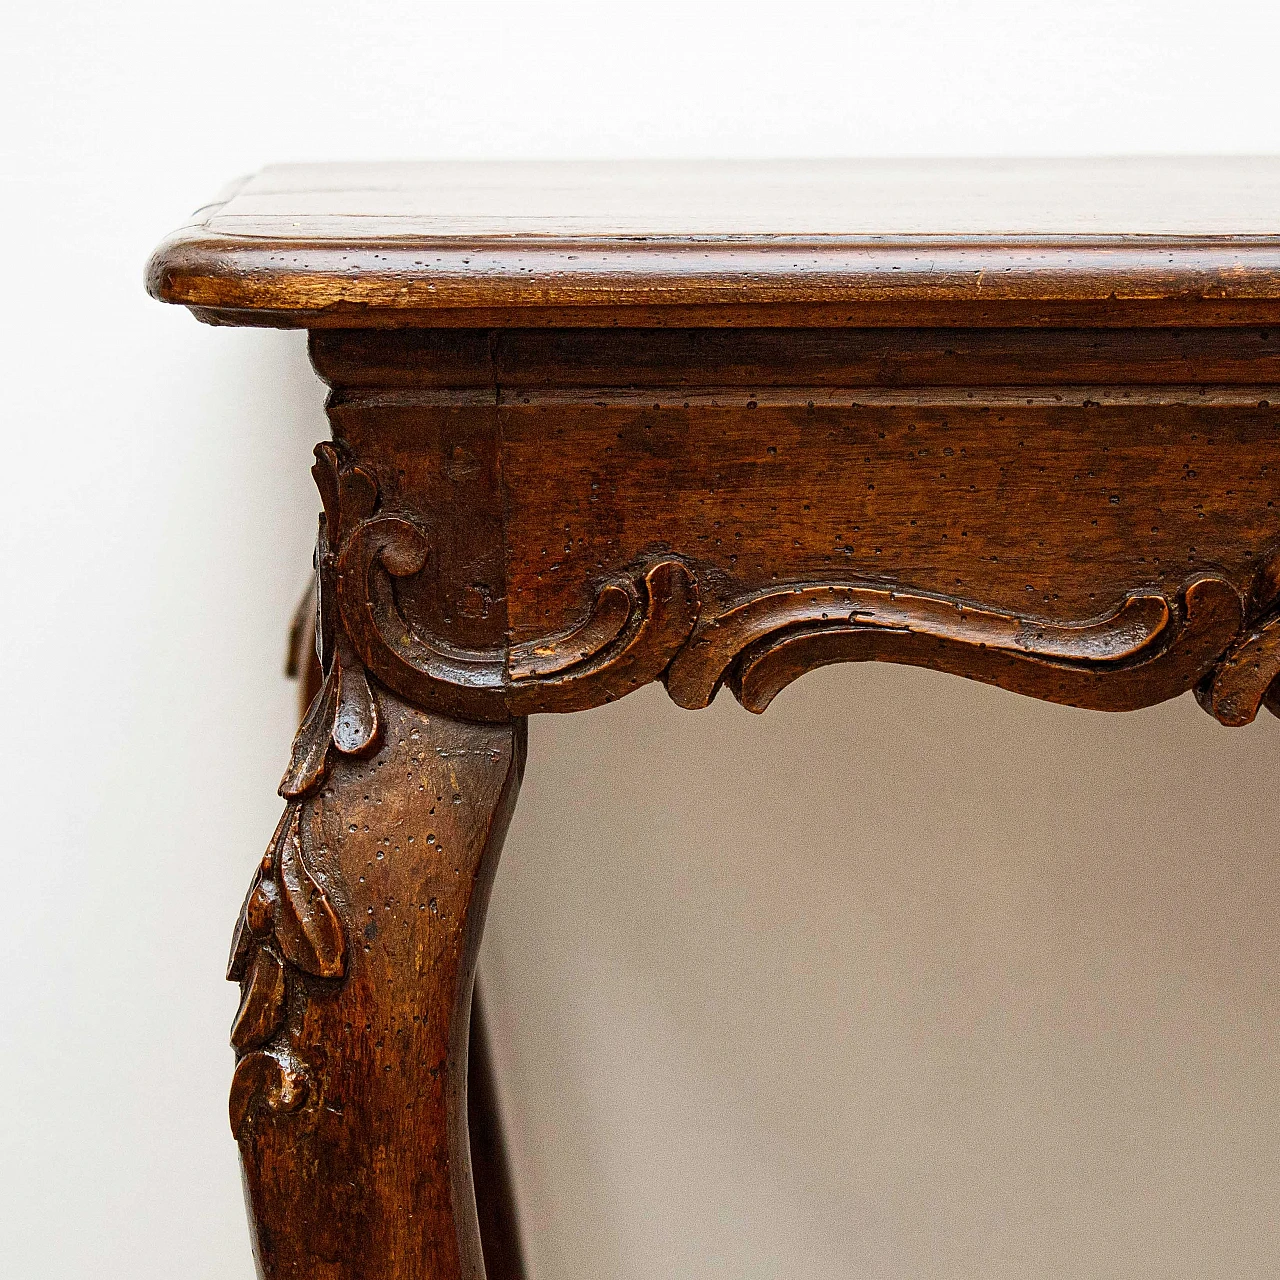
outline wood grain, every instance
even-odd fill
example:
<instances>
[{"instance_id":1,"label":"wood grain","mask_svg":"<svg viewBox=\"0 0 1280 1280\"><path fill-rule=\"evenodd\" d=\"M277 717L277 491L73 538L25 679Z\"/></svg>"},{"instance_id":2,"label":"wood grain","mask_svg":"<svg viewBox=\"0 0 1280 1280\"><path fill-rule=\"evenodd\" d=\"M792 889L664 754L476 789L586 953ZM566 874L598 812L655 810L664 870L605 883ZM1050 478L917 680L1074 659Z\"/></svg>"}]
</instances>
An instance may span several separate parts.
<instances>
[{"instance_id":1,"label":"wood grain","mask_svg":"<svg viewBox=\"0 0 1280 1280\"><path fill-rule=\"evenodd\" d=\"M526 1280L513 1176L511 1170L486 1015L477 981L473 989L466 1068L467 1084L467 1124L480 1240L488 1280ZM286 675L298 681L299 720L304 722L326 679L316 647L318 597L314 580L299 602L289 632L285 665ZM242 1008L231 1033L233 1047L244 1048L240 1027L245 1014ZM257 962L271 964L275 958L260 950ZM283 998L283 974L282 970L279 999Z\"/></svg>"},{"instance_id":2,"label":"wood grain","mask_svg":"<svg viewBox=\"0 0 1280 1280\"><path fill-rule=\"evenodd\" d=\"M663 388L699 392L709 387L835 389L1062 387L1213 387L1280 383L1280 327L1170 328L838 328L798 329L773 326L747 329L635 329L321 330L311 336L311 355L321 376L347 396L371 390L387 398L408 390L483 390L518 401L521 393L548 390Z\"/></svg>"},{"instance_id":3,"label":"wood grain","mask_svg":"<svg viewBox=\"0 0 1280 1280\"><path fill-rule=\"evenodd\" d=\"M240 186L159 247L148 270L151 292L215 323L306 326L334 437L316 448L321 500L313 620L319 655L312 698L281 786L286 810L254 875L233 946L231 975L242 984L230 1112L246 1171L260 1272L268 1280L477 1280L484 1275L462 1108L471 977L488 888L522 768L525 715L593 708L660 678L680 706L703 707L725 686L756 712L807 671L835 661L889 661L939 670L1051 701L1111 712L1136 709L1194 690L1202 707L1228 726L1280 709L1280 161L1278 160L571 166L303 166L272 169ZM494 1269L520 1260L485 1240Z\"/></svg>"},{"instance_id":4,"label":"wood grain","mask_svg":"<svg viewBox=\"0 0 1280 1280\"><path fill-rule=\"evenodd\" d=\"M929 323L994 323L1002 310L1083 318L1127 311L1127 323L1241 323L1280 317L1280 162L1241 158L1151 161L817 162L553 165L343 165L274 167L248 180L163 244L148 266L147 285L155 297L189 306L215 322L333 327L432 325L589 324L768 324L812 323L909 324L909 307L930 309Z\"/></svg>"},{"instance_id":5,"label":"wood grain","mask_svg":"<svg viewBox=\"0 0 1280 1280\"><path fill-rule=\"evenodd\" d=\"M467 237L563 239L573 237L715 238L833 236L893 237L995 235L1048 238L1055 236L1256 236L1277 233L1276 209L1280 196L1280 162L1274 157L1205 157L1032 159L893 159L334 163L273 165L234 185L198 214L194 224L237 235L270 237L287 227L308 238Z\"/></svg>"},{"instance_id":6,"label":"wood grain","mask_svg":"<svg viewBox=\"0 0 1280 1280\"><path fill-rule=\"evenodd\" d=\"M701 706L724 683L761 710L800 655L914 661L1075 705L1121 710L1174 696L1199 682L1261 607L1258 586L1280 540L1272 519L1280 489L1270 451L1280 423L1275 334L1260 328L1192 330L847 330L331 332L313 335L313 361L333 387L329 410L341 447L366 459L368 512L340 573L345 625L365 666L408 699L478 720L591 705L623 694L638 681L590 683L649 616L644 575L661 563L689 576L684 594L697 626L682 625L638 667L641 682L671 663L666 682L682 705ZM503 564L450 546L421 514L440 508L450 466L431 472L464 439L474 456L502 458L448 508L494 511L488 537L502 546ZM1144 598L1165 614L1163 638L1147 652L1064 652L1049 636L1075 636ZM441 582L478 581L493 625L483 646L440 647L456 612ZM1187 614L1188 588L1202 579L1216 582L1213 608L1202 584L1196 619ZM913 641L864 634L868 627L914 633ZM762 620L756 630L732 625L750 613Z\"/></svg>"},{"instance_id":7,"label":"wood grain","mask_svg":"<svg viewBox=\"0 0 1280 1280\"><path fill-rule=\"evenodd\" d=\"M259 954L277 955L294 965L282 1019L242 1047L231 1100L233 1130L240 1144L260 1272L267 1276L306 1275L321 1280L422 1280L443 1275L484 1278L470 1168L465 1086L472 978L485 907L523 763L524 722L479 728L424 714L381 692L383 744L371 758L336 760L323 785L288 806L285 832L306 833L299 841L305 879L297 915L315 917L324 901L329 952L287 941L281 908L255 927L252 889L239 935ZM244 980L246 1007L255 1000L255 970Z\"/></svg>"}]
</instances>

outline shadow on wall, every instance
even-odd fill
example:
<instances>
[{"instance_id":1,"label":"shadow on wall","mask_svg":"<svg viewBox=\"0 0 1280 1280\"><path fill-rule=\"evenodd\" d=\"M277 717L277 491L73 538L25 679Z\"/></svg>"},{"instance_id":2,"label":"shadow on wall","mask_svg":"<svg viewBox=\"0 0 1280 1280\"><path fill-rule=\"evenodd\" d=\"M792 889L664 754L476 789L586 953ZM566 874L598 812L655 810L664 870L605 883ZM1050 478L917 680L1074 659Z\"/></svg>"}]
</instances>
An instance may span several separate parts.
<instances>
[{"instance_id":1,"label":"shadow on wall","mask_svg":"<svg viewBox=\"0 0 1280 1280\"><path fill-rule=\"evenodd\" d=\"M482 961L529 1256L538 1279L781 1276L884 1278L1162 1275L1271 1276L1279 1256L1280 1134L1280 879L1272 846L1280 724L1265 713L1252 729L1223 730L1187 698L1140 713L1117 717L1050 706L938 674L869 664L812 673L756 719L725 695L706 713L679 712L657 686L590 714L534 719L524 789L496 885Z\"/></svg>"}]
</instances>

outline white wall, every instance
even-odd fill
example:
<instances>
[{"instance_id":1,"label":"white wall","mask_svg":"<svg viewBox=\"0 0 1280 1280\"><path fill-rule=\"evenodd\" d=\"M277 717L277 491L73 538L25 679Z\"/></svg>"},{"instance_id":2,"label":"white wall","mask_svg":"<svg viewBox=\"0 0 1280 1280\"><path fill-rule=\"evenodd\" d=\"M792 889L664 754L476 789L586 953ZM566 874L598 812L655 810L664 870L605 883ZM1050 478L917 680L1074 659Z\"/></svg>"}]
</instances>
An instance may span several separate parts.
<instances>
[{"instance_id":1,"label":"white wall","mask_svg":"<svg viewBox=\"0 0 1280 1280\"><path fill-rule=\"evenodd\" d=\"M282 635L306 568L315 509L307 455L326 428L299 334L210 330L143 297L140 269L153 242L228 179L270 160L403 157L1280 152L1274 3L1093 3L595 4L46 3L4 17L3 108L3 587L3 988L0 1023L0 1273L16 1277L249 1277L251 1269L225 1105L235 991L220 978L231 926L250 868L273 824L294 696L280 674ZM663 1277L1272 1277L1280 1267L1280 880L1273 849L1280 724L1221 731L1188 700L1116 720L1053 708L930 674L867 666L811 675L758 721L728 703L692 717L652 690L597 713L534 722L525 792L499 877L483 961L536 1280Z\"/></svg>"}]
</instances>

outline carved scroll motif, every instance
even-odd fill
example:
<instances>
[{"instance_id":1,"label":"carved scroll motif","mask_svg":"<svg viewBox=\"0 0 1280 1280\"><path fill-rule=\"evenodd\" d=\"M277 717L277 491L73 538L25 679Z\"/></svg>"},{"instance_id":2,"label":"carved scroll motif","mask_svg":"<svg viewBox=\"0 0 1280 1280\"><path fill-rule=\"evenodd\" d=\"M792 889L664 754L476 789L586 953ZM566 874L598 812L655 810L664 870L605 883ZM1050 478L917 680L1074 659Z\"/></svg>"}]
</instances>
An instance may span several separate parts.
<instances>
[{"instance_id":1,"label":"carved scroll motif","mask_svg":"<svg viewBox=\"0 0 1280 1280\"><path fill-rule=\"evenodd\" d=\"M311 1082L305 1066L297 1061L289 1045L285 1018L291 1001L302 1000L301 975L330 979L342 977L345 966L345 938L336 911L310 866L306 848L322 838L320 797L288 804L251 883L234 934L227 978L241 983L242 1001L231 1031L231 1043L240 1054L230 1096L230 1125L237 1138L254 1115L264 1109L273 1112L295 1110L305 1102Z\"/></svg>"},{"instance_id":2,"label":"carved scroll motif","mask_svg":"<svg viewBox=\"0 0 1280 1280\"><path fill-rule=\"evenodd\" d=\"M320 543L322 616L327 593L337 598L341 625L333 628L340 670L366 669L385 685L415 704L474 721L503 721L535 712L577 710L611 701L657 679L693 629L700 608L693 576L681 560L661 559L649 563L637 577L602 584L587 618L565 633L527 644L487 649L463 649L419 632L400 613L394 581L421 572L432 550L427 532L408 515L377 511L377 487L364 471L347 463L332 444L320 444L314 471L326 506ZM350 750L362 750L366 729L376 735L376 707L372 724L361 717L363 685L352 697ZM350 749L335 734L314 739L313 753ZM343 712L324 710L323 723L343 724ZM343 707L341 682L329 696L339 708ZM311 774L300 765L299 780Z\"/></svg>"},{"instance_id":3,"label":"carved scroll motif","mask_svg":"<svg viewBox=\"0 0 1280 1280\"><path fill-rule=\"evenodd\" d=\"M705 707L725 683L749 711L762 712L781 689L807 671L830 663L871 659L934 668L1059 703L1108 711L1146 707L1194 688L1201 705L1225 725L1249 724L1264 704L1280 715L1280 554L1265 562L1247 596L1218 573L1197 574L1171 595L1155 590L1136 590L1101 616L1059 623L877 583L812 583L762 592L701 615L694 575L681 559L652 560L634 577L600 584L588 615L562 633L527 643L483 650L463 650L416 631L398 608L395 580L422 572L432 551L428 536L412 517L380 509L378 485L330 444L321 444L314 473L325 503L317 547L317 648L324 680L300 727L280 789L287 808L256 873L238 922L227 976L243 987L231 1040L240 1055L231 1092L231 1123L238 1137L257 1115L298 1111L317 1095L317 1082L290 1046L289 1027L319 983L343 977L347 950L343 929L317 861L324 855L323 786L335 758L368 755L382 740L379 684L418 705L466 720L502 722L538 711L568 711L600 705L661 677L679 706Z\"/></svg>"},{"instance_id":4,"label":"carved scroll motif","mask_svg":"<svg viewBox=\"0 0 1280 1280\"><path fill-rule=\"evenodd\" d=\"M1249 628L1232 644L1212 675L1197 691L1201 705L1223 724L1234 726L1250 724L1263 704L1280 716L1280 695L1272 691L1280 674L1280 615L1273 615L1255 627Z\"/></svg>"},{"instance_id":5,"label":"carved scroll motif","mask_svg":"<svg viewBox=\"0 0 1280 1280\"><path fill-rule=\"evenodd\" d=\"M1197 686L1196 695L1202 707L1225 725L1238 726L1251 723L1263 705L1280 716L1280 553L1274 553L1262 563L1252 594L1247 623L1222 655L1214 670Z\"/></svg>"},{"instance_id":6,"label":"carved scroll motif","mask_svg":"<svg viewBox=\"0 0 1280 1280\"><path fill-rule=\"evenodd\" d=\"M1097 709L1124 710L1150 705L1192 688L1212 667L1242 626L1243 608L1239 593L1222 577L1204 574L1187 583L1175 602L1158 593L1132 594L1107 615L1070 624L1054 624L948 599L868 585L809 585L753 597L701 623L666 675L668 692L681 707L705 707L725 682L747 709L761 713L780 690L807 671L830 663L873 659L933 668L1005 687L1046 700Z\"/></svg>"},{"instance_id":7,"label":"carved scroll motif","mask_svg":"<svg viewBox=\"0 0 1280 1280\"><path fill-rule=\"evenodd\" d=\"M315 469L325 506L316 550L317 602L316 643L324 680L299 728L279 790L288 804L256 872L235 929L227 978L241 983L242 997L230 1038L239 1055L230 1098L231 1126L237 1137L257 1113L295 1111L307 1101L312 1085L310 1074L290 1049L287 1024L288 1010L305 999L307 978L334 979L344 975L346 945L340 919L309 861L323 844L321 789L336 752L352 756L364 755L377 747L382 732L376 696L364 669L334 616L334 558L329 549L330 532L342 537L345 524L373 511L377 489L363 470Z\"/></svg>"},{"instance_id":8,"label":"carved scroll motif","mask_svg":"<svg viewBox=\"0 0 1280 1280\"><path fill-rule=\"evenodd\" d=\"M235 934L227 977L243 987L231 1040L240 1055L231 1092L231 1124L238 1137L256 1114L297 1111L314 1091L312 1075L289 1047L288 1023L307 997L311 981L343 977L346 947L340 920L314 866L314 854L323 847L322 790L335 758L365 756L378 748L383 733L376 680L418 705L475 721L505 722L533 711L581 709L615 699L658 678L694 626L699 607L692 574L676 560L653 561L634 579L603 584L586 619L563 634L506 649L460 651L413 630L398 609L394 581L421 571L430 552L429 540L416 521L379 509L379 489L371 476L326 443L317 447L314 475L324 503L316 551L318 613L315 638L324 680L299 729L279 788L288 805L251 884Z\"/></svg>"},{"instance_id":9,"label":"carved scroll motif","mask_svg":"<svg viewBox=\"0 0 1280 1280\"><path fill-rule=\"evenodd\" d=\"M751 596L715 611L701 609L695 576L681 559L655 558L635 576L601 583L587 616L563 633L507 647L467 650L420 632L406 620L397 603L396 580L422 572L433 552L428 534L412 514L383 510L376 481L332 444L317 445L315 475L325 506L317 552L320 606L318 637L326 681L299 734L281 794L302 797L321 781L335 752L360 755L376 746L379 730L374 678L413 703L473 721L500 721L537 712L573 711L609 701L661 678L681 707L705 707L725 683L749 710L761 712L778 692L805 671L839 661L880 660L939 669L1055 702L1095 709L1125 710L1148 706L1195 687L1201 703L1224 724L1247 724L1262 706L1280 703L1280 629L1280 555L1265 564L1248 599L1221 574L1201 573L1173 593L1137 589L1103 616L1056 623L963 601L871 582L801 584Z\"/></svg>"}]
</instances>

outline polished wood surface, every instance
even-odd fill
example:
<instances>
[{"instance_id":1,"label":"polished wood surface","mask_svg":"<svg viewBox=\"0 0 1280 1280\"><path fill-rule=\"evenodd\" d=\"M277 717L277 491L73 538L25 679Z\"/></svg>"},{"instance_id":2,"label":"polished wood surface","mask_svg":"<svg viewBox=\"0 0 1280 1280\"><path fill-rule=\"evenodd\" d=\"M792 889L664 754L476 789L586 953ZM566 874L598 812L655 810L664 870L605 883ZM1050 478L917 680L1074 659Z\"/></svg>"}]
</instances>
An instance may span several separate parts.
<instances>
[{"instance_id":1,"label":"polished wood surface","mask_svg":"<svg viewBox=\"0 0 1280 1280\"><path fill-rule=\"evenodd\" d=\"M485 1269L466 1132L469 991L485 905L523 766L526 716L596 707L658 680L682 708L704 707L724 688L757 713L804 673L829 662L879 660L941 670L1046 700L1108 712L1142 708L1190 691L1222 725L1243 726L1280 702L1280 238L1272 236L1276 161L591 167L313 166L267 170L161 246L148 271L151 290L213 322L310 327L314 368L329 386L330 439L316 446L318 681L280 787L286 811L251 881L230 970L242 986L231 1116L246 1174L261 1274L344 1280L482 1280Z\"/></svg>"},{"instance_id":2,"label":"polished wood surface","mask_svg":"<svg viewBox=\"0 0 1280 1280\"><path fill-rule=\"evenodd\" d=\"M472 991L467 1067L467 1128L476 1201L478 1227L487 1280L525 1280L526 1274L515 1195L496 1074L478 980ZM285 665L286 674L299 682L299 720L304 719L324 683L324 672L317 652L316 637L317 598L314 583L299 602L289 633Z\"/></svg>"},{"instance_id":3,"label":"polished wood surface","mask_svg":"<svg viewBox=\"0 0 1280 1280\"><path fill-rule=\"evenodd\" d=\"M811 236L1018 236L1046 238L1080 235L1275 236L1280 198L1280 162L1273 158L1117 158L1105 159L1013 160L859 160L383 163L272 165L235 186L203 221L214 234L328 239L521 237L558 239L632 237L700 238Z\"/></svg>"},{"instance_id":4,"label":"polished wood surface","mask_svg":"<svg viewBox=\"0 0 1280 1280\"><path fill-rule=\"evenodd\" d=\"M511 324L516 309L523 324L698 324L1063 323L1274 323L1280 312L1280 163L1272 158L1170 160L686 162L615 164L395 164L274 166L238 185L160 247L148 270L153 295L190 306L210 321L320 327Z\"/></svg>"},{"instance_id":5,"label":"polished wood surface","mask_svg":"<svg viewBox=\"0 0 1280 1280\"><path fill-rule=\"evenodd\" d=\"M794 649L798 627L887 659L920 662L1072 705L1118 710L1162 700L1195 685L1242 626L1268 602L1280 479L1271 459L1280 418L1280 374L1273 331L899 331L316 333L311 346L316 368L334 387L329 409L337 440L373 474L394 477L394 496L369 499L406 513L372 525L341 554L338 576L355 594L347 624L362 663L405 697L477 720L600 704L661 673L681 705L704 705L772 636ZM374 543L393 535L407 569L373 612L365 608ZM463 470L432 461L466 455Z\"/></svg>"}]
</instances>

